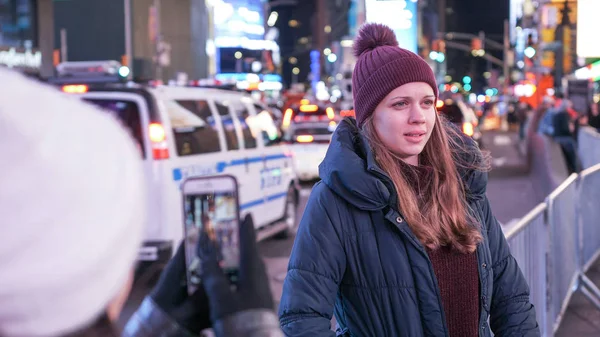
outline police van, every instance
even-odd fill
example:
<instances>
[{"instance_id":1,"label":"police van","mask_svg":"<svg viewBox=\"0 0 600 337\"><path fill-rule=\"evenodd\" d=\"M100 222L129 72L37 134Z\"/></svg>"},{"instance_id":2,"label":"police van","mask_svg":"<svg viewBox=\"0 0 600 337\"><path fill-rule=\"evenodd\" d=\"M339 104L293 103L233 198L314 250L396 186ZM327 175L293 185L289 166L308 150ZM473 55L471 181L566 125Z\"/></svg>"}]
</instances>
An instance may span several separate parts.
<instances>
[{"instance_id":1,"label":"police van","mask_svg":"<svg viewBox=\"0 0 600 337\"><path fill-rule=\"evenodd\" d=\"M185 178L221 174L235 175L239 184L239 197L242 217L249 213L253 218L259 240L275 235L285 237L294 231L299 197L299 190L291 152L280 140L276 126L268 113L248 95L240 92L210 88L167 86L154 87L129 83L109 83L125 73L117 62L69 62L58 65L57 72L58 76L51 81L66 93L76 95L114 115L131 133L145 162L145 175L147 184L149 211L143 246L140 251L139 260L150 262L168 260L183 236L183 210L180 184Z\"/></svg>"}]
</instances>

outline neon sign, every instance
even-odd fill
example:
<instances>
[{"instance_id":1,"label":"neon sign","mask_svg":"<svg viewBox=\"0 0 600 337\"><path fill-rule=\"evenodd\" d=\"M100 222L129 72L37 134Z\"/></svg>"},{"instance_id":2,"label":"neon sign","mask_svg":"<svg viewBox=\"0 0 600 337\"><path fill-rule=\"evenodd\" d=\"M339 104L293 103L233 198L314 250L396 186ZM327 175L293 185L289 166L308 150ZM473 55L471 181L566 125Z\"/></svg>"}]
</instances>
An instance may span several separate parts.
<instances>
[{"instance_id":1,"label":"neon sign","mask_svg":"<svg viewBox=\"0 0 600 337\"><path fill-rule=\"evenodd\" d=\"M11 68L15 67L20 68L27 68L40 69L42 64L42 52L29 49L27 49L24 51L19 51L15 48L11 48L7 50L0 50L0 64Z\"/></svg>"}]
</instances>

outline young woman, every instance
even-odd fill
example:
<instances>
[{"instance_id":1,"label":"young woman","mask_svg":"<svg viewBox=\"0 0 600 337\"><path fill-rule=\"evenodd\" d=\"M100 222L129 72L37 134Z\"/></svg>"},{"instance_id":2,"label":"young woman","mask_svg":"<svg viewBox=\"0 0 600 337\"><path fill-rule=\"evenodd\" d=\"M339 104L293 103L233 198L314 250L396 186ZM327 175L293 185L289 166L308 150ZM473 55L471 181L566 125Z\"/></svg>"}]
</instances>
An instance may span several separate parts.
<instances>
[{"instance_id":1,"label":"young woman","mask_svg":"<svg viewBox=\"0 0 600 337\"><path fill-rule=\"evenodd\" d=\"M492 214L485 192L487 182L486 161L473 141L463 137L436 114L437 85L431 69L425 61L413 53L399 47L393 32L387 26L368 24L362 28L354 45L357 61L353 75L353 90L356 119L346 119L338 126L325 159L320 167L321 181L312 191L294 244L279 310L281 326L287 336L335 336L329 325L334 313L338 324L337 334L344 336L391 336L395 337L442 336L460 337L490 336L490 326L496 336L540 336L534 309L530 302L528 286L506 242L499 224Z\"/></svg>"}]
</instances>

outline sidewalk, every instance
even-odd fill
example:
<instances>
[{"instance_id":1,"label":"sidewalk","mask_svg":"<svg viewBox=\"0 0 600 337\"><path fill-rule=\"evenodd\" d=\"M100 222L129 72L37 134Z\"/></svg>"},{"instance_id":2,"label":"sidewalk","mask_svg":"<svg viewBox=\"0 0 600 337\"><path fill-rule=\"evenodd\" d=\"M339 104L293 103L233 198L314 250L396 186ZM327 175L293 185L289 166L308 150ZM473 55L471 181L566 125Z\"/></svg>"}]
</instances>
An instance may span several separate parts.
<instances>
[{"instance_id":1,"label":"sidewalk","mask_svg":"<svg viewBox=\"0 0 600 337\"><path fill-rule=\"evenodd\" d=\"M535 172L527 173L525 158L521 153L518 144L518 137L516 133L508 131L486 131L483 136L483 150L488 150L493 158L492 169L489 175L488 190L487 194L491 204L493 212L501 223L507 224L525 215L541 201L535 192L531 178ZM559 327L554 337L600 337L600 311L579 292L573 295ZM600 288L600 259L590 269L586 275Z\"/></svg>"},{"instance_id":2,"label":"sidewalk","mask_svg":"<svg viewBox=\"0 0 600 337\"><path fill-rule=\"evenodd\" d=\"M518 149L518 136L515 132L507 131L503 131L489 130L484 132L482 142L484 151L489 151L492 157L492 169L489 173L489 178L487 190L487 195L491 205L493 213L500 222L505 225L514 222L524 216L540 202L537 197L529 175L527 172L526 159L521 154Z\"/></svg>"},{"instance_id":3,"label":"sidewalk","mask_svg":"<svg viewBox=\"0 0 600 337\"><path fill-rule=\"evenodd\" d=\"M595 337L600 336L600 311L579 292L576 292L573 296L565 313L560 326L554 337ZM598 286L600 286L600 259L588 271L587 276Z\"/></svg>"}]
</instances>

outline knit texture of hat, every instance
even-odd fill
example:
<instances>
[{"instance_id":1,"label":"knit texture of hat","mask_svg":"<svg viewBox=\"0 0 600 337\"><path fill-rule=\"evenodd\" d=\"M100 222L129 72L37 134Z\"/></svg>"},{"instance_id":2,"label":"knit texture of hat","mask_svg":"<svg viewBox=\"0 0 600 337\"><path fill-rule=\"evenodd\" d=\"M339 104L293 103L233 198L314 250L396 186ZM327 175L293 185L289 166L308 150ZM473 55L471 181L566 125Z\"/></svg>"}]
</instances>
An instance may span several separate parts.
<instances>
[{"instance_id":1,"label":"knit texture of hat","mask_svg":"<svg viewBox=\"0 0 600 337\"><path fill-rule=\"evenodd\" d=\"M354 54L357 58L352 78L354 108L358 126L361 127L365 120L371 115L382 100L393 90L405 84L415 82L424 82L431 86L436 96L438 92L436 80L433 71L423 58L412 52L399 47L395 34L390 28L381 24L369 23L362 26L354 43Z\"/></svg>"},{"instance_id":2,"label":"knit texture of hat","mask_svg":"<svg viewBox=\"0 0 600 337\"><path fill-rule=\"evenodd\" d=\"M142 158L128 133L111 114L81 101L80 97L63 94L58 89L39 83L9 69L0 67L0 214L2 218L0 228L0 337L41 337L65 335L90 325L106 310L108 305L127 284L141 241L146 210Z\"/></svg>"}]
</instances>

